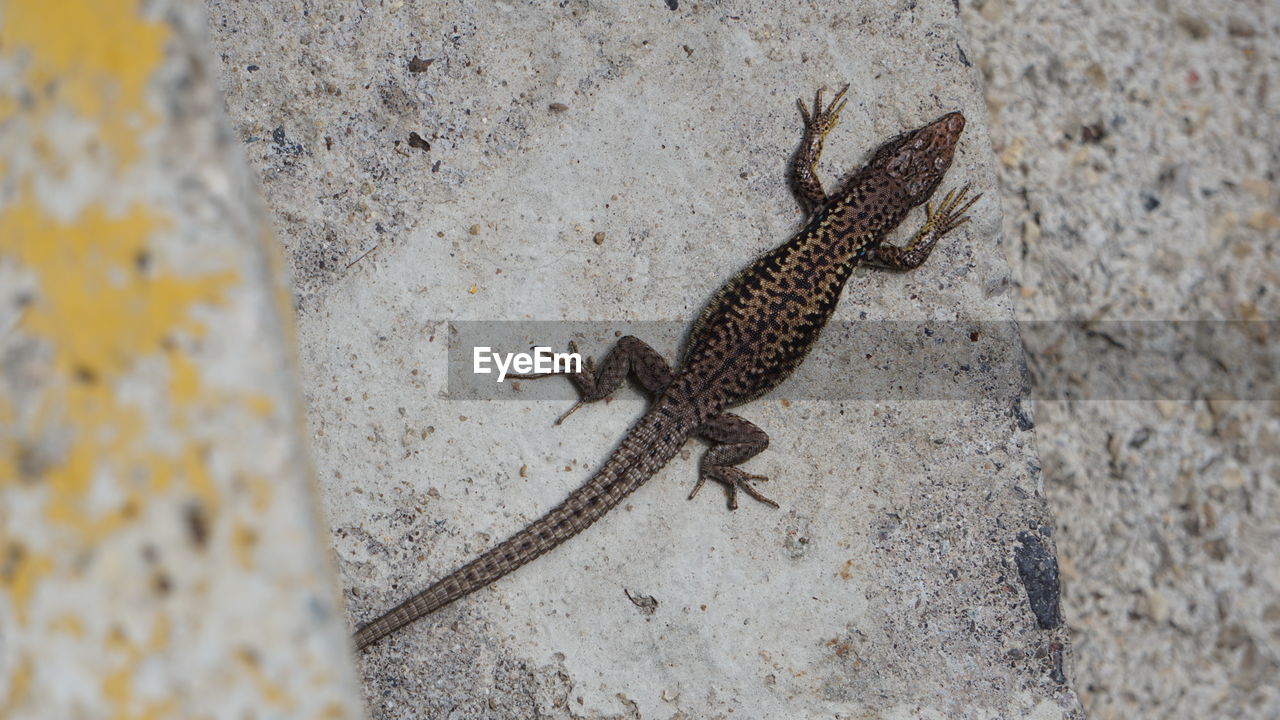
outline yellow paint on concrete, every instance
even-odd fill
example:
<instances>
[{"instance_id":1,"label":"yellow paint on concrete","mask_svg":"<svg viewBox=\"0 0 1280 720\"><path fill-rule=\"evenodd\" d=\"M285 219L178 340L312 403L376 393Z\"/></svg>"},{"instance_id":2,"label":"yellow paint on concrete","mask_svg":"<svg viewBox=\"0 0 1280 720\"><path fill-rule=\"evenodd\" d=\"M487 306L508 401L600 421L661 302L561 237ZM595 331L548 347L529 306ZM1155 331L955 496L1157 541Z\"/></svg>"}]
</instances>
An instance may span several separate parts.
<instances>
[{"instance_id":1,"label":"yellow paint on concrete","mask_svg":"<svg viewBox=\"0 0 1280 720\"><path fill-rule=\"evenodd\" d=\"M252 527L243 523L237 523L233 533L232 548L237 560L244 569L252 568L253 552L258 544L258 532Z\"/></svg>"},{"instance_id":2,"label":"yellow paint on concrete","mask_svg":"<svg viewBox=\"0 0 1280 720\"><path fill-rule=\"evenodd\" d=\"M201 388L199 369L193 361L187 355L177 352L172 352L169 357L170 371L169 394L175 405L185 407L199 398Z\"/></svg>"},{"instance_id":3,"label":"yellow paint on concrete","mask_svg":"<svg viewBox=\"0 0 1280 720\"><path fill-rule=\"evenodd\" d=\"M52 492L45 510L50 521L74 528L90 543L114 531L138 512L148 493L167 489L175 475L211 505L217 500L197 448L189 448L178 459L150 450L144 442L155 423L176 428L185 427L190 409L217 400L203 391L197 366L177 348L179 339L199 339L205 330L191 315L198 304L219 304L240 278L230 270L188 276L172 268L161 267L147 252L153 234L167 230L169 221L144 208L133 207L116 217L93 205L74 222L65 223L44 213L33 202L24 201L0 213L0 250L37 274L39 294L20 316L20 329L50 342L55 371L64 381L48 386L46 408L37 435L54 423L78 428L75 439L62 461L47 469L45 479ZM162 358L169 370L173 417L151 418L117 398L116 385L146 358ZM121 485L126 500L114 508L96 510L87 506L89 486L96 476ZM140 475L148 481L144 484L125 482Z\"/></svg>"},{"instance_id":4,"label":"yellow paint on concrete","mask_svg":"<svg viewBox=\"0 0 1280 720\"><path fill-rule=\"evenodd\" d=\"M268 678L256 654L243 650L236 655L242 666L253 680L263 698L271 705L282 708L286 711L292 711L296 709L296 702L279 684L272 681Z\"/></svg>"},{"instance_id":5,"label":"yellow paint on concrete","mask_svg":"<svg viewBox=\"0 0 1280 720\"><path fill-rule=\"evenodd\" d=\"M53 358L35 417L0 445L0 492L31 494L43 504L45 520L57 529L37 552L0 527L0 546L6 553L0 588L12 605L19 628L27 625L40 586L79 575L76 557L108 544L117 532L144 516L145 509L160 493L175 492L198 497L212 514L219 492L208 471L207 450L187 439L176 453L153 445L153 437L186 428L195 413L222 405L228 398L208 390L182 344L199 341L205 329L192 315L196 306L221 304L242 279L234 269L194 272L166 266L149 252L158 235L171 231L172 221L157 209L137 204L114 212L92 202L69 220L56 218L35 198L33 177L8 177L20 191L0 213L0 255L36 277L35 295L21 311L16 332L40 339ZM146 96L153 73L162 65L168 25L141 18L136 0L63 0L54 3L0 2L0 60L16 68L32 102L0 101L0 123L20 113L38 166L18 166L54 178L66 177L68 160L44 129L55 113L71 114L94 129L89 146L104 150L82 159L108 164L114 177L122 177L140 155L139 139L158 119ZM164 650L171 641L168 616L157 612L149 639L136 646L118 629L102 641L118 659L100 678L105 717L156 718L173 716L178 707L171 697L140 698L136 684L140 663ZM168 374L169 416L154 416L119 395L121 381L157 366ZM23 443L64 435L68 441L33 470L40 482L23 481ZM33 677L29 661L10 666L3 705L14 709L25 703ZM83 636L87 630L78 618L62 616L28 631L38 635L52 630ZM0 419L10 427L15 418L7 399L0 402ZM265 402L257 398L245 410L261 416ZM114 492L95 499L94 487L106 483Z\"/></svg>"},{"instance_id":6,"label":"yellow paint on concrete","mask_svg":"<svg viewBox=\"0 0 1280 720\"><path fill-rule=\"evenodd\" d=\"M9 432L0 434L0 489L4 486L5 478L16 480L19 474L18 459L20 448L15 434ZM14 428L16 420L14 410L9 399L5 393L0 393L0 428Z\"/></svg>"},{"instance_id":7,"label":"yellow paint on concrete","mask_svg":"<svg viewBox=\"0 0 1280 720\"><path fill-rule=\"evenodd\" d=\"M164 615L158 615L153 630L152 635L145 649L153 653L157 653L168 647L172 634L171 626L172 622L168 616Z\"/></svg>"},{"instance_id":8,"label":"yellow paint on concrete","mask_svg":"<svg viewBox=\"0 0 1280 720\"><path fill-rule=\"evenodd\" d=\"M49 627L50 631L57 633L61 633L70 635L78 639L83 638L85 634L84 624L79 617L72 615L65 615L54 620Z\"/></svg>"},{"instance_id":9,"label":"yellow paint on concrete","mask_svg":"<svg viewBox=\"0 0 1280 720\"><path fill-rule=\"evenodd\" d=\"M338 720L349 717L347 709L336 703L329 703L322 708L319 715L319 720Z\"/></svg>"},{"instance_id":10,"label":"yellow paint on concrete","mask_svg":"<svg viewBox=\"0 0 1280 720\"><path fill-rule=\"evenodd\" d=\"M201 511L210 515L216 514L219 508L219 493L208 468L209 449L197 444L188 444L179 462L182 470L174 474L185 479L187 488L192 495L199 499L202 505Z\"/></svg>"},{"instance_id":11,"label":"yellow paint on concrete","mask_svg":"<svg viewBox=\"0 0 1280 720\"><path fill-rule=\"evenodd\" d=\"M252 476L246 478L250 495L252 499L252 508L258 512L265 512L269 506L275 493L275 486L269 479L261 477Z\"/></svg>"},{"instance_id":12,"label":"yellow paint on concrete","mask_svg":"<svg viewBox=\"0 0 1280 720\"><path fill-rule=\"evenodd\" d=\"M53 110L64 107L97 124L99 143L112 151L119 166L130 166L137 158L139 133L154 124L157 115L148 107L145 95L154 70L160 66L170 33L166 24L141 17L139 0L59 0L52 2L5 0L0 1L0 53L15 59L22 58L23 82L31 92L31 105L25 109L12 102L0 104L0 120L20 112L28 114L38 128Z\"/></svg>"},{"instance_id":13,"label":"yellow paint on concrete","mask_svg":"<svg viewBox=\"0 0 1280 720\"><path fill-rule=\"evenodd\" d=\"M246 571L258 572L255 550L261 539L251 520L233 521L220 511L227 478L213 475L210 441L197 436L211 415L241 412L246 419L270 419L277 409L271 395L211 388L193 351L207 335L197 309L224 306L243 283L240 255L201 258L190 266L174 267L162 249L174 248L175 221L147 197L147 186L122 183L136 168L150 169L146 137L162 116L149 94L172 37L168 24L143 17L149 6L139 0L59 0L53 3L0 0L0 67L18 76L9 84L27 95L0 95L0 126L15 128L25 144L21 156L0 159L0 173L15 192L0 209L0 259L35 279L31 301L20 309L14 335L34 339L52 360L34 387L39 404L18 406L0 396L0 503L17 498L41 513L29 522L44 523L36 540L7 525L0 505L0 599L12 610L11 655L0 679L0 718L39 704L49 677L35 674L30 648L51 633L74 637L108 659L98 668L96 716L116 718L172 718L181 710L172 688L139 683L142 671L174 652L169 601L157 596L149 606L150 630L137 637L137 622L101 623L101 609L87 605L83 617L39 605L42 599L67 590L66 580L97 588L138 574L122 557L135 551L139 525L194 502L200 510L189 531L195 545L220 543ZM112 203L90 200L50 209L33 189L71 180L72 162L98 170L77 183L113 178L89 197L112 197ZM265 702L292 711L298 704L289 685L256 663L248 676ZM266 511L276 490L270 480L233 470L232 483L248 483L254 509ZM52 134L53 119L69 119L92 136L74 146ZM196 598L210 593L210 578L197 574L179 590ZM287 292L277 279L276 290L284 318L291 319ZM267 255L279 279L278 254ZM264 225L263 248L273 243Z\"/></svg>"},{"instance_id":14,"label":"yellow paint on concrete","mask_svg":"<svg viewBox=\"0 0 1280 720\"><path fill-rule=\"evenodd\" d=\"M273 400L268 396L261 394L249 394L244 397L244 403L255 416L262 419L269 417L275 410L275 405Z\"/></svg>"},{"instance_id":15,"label":"yellow paint on concrete","mask_svg":"<svg viewBox=\"0 0 1280 720\"><path fill-rule=\"evenodd\" d=\"M19 623L25 623L30 602L39 581L49 573L55 565L49 555L36 552L28 548L15 539L11 539L5 550L8 557L5 563L10 565L0 579L9 591Z\"/></svg>"},{"instance_id":16,"label":"yellow paint on concrete","mask_svg":"<svg viewBox=\"0 0 1280 720\"><path fill-rule=\"evenodd\" d=\"M16 663L13 671L8 678L9 689L8 698L0 698L0 717L11 717L15 709L26 703L29 697L33 672L31 658L24 654L20 661Z\"/></svg>"},{"instance_id":17,"label":"yellow paint on concrete","mask_svg":"<svg viewBox=\"0 0 1280 720\"><path fill-rule=\"evenodd\" d=\"M139 352L156 353L179 332L199 337L204 329L188 316L193 304L220 302L227 288L237 281L236 273L229 271L187 278L170 268L149 269L153 263L147 249L152 234L167 229L169 222L148 209L134 206L117 218L92 205L75 222L65 224L45 214L31 202L22 202L0 215L0 248L11 244L10 255L39 273L41 294L23 317L23 328L36 335L58 339L56 361L60 372L110 383L135 362Z\"/></svg>"},{"instance_id":18,"label":"yellow paint on concrete","mask_svg":"<svg viewBox=\"0 0 1280 720\"><path fill-rule=\"evenodd\" d=\"M79 553L94 548L137 519L156 494L174 489L198 497L212 514L219 495L207 468L207 450L188 441L177 455L154 449L146 441L158 428L179 429L188 424L190 413L224 399L204 390L196 365L176 347L175 339L199 339L205 329L191 317L194 306L219 303L240 278L231 270L189 276L160 266L145 255L153 234L164 231L169 223L139 206L115 217L94 206L68 224L44 214L31 201L21 201L0 213L0 253L37 275L37 295L19 316L19 331L44 340L52 351L53 379L44 385L41 412L26 432L35 437L69 431L71 441L62 455L40 469L39 490L19 487L19 472L0 472L0 489L8 483L10 492L43 492L46 520L64 529L55 538L54 554L20 551L0 583L10 596L19 625L27 623L34 592L45 581L76 574L72 559ZM170 369L171 417L151 417L118 396L118 383L148 360L158 359ZM165 717L177 707L168 699L138 701L133 690L141 650L131 650L130 660L102 677L102 690L114 717ZM108 507L94 507L92 490L96 482L112 483L119 501ZM3 447L0 469L20 466L19 445L15 440ZM150 644L152 653L168 642L167 619L157 615L158 629ZM21 678L10 674L8 701L17 702ZM84 626L60 621L55 626L80 634Z\"/></svg>"},{"instance_id":19,"label":"yellow paint on concrete","mask_svg":"<svg viewBox=\"0 0 1280 720\"><path fill-rule=\"evenodd\" d=\"M136 683L139 666L149 657L167 644L169 635L168 622L164 617L157 617L149 642L142 648L131 645L120 631L115 631L108 636L107 648L119 658L117 666L103 675L100 684L103 697L108 701L109 713L105 716L117 720L157 720L176 716L178 702L174 697L151 698L136 698Z\"/></svg>"}]
</instances>

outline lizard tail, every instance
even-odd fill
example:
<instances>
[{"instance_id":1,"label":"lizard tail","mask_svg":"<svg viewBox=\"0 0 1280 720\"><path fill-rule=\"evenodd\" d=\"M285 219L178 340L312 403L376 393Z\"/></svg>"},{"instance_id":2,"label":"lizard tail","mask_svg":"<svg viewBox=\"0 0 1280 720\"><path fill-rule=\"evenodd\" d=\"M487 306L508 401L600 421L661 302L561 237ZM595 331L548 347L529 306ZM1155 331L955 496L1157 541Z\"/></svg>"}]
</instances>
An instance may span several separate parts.
<instances>
[{"instance_id":1,"label":"lizard tail","mask_svg":"<svg viewBox=\"0 0 1280 720\"><path fill-rule=\"evenodd\" d=\"M551 511L508 539L357 630L354 639L357 649L363 649L383 637L453 601L485 586L549 551L590 526L651 477L676 454L696 428L695 421L680 421L688 415L676 410L672 400L663 398L656 403L631 429L601 469Z\"/></svg>"}]
</instances>

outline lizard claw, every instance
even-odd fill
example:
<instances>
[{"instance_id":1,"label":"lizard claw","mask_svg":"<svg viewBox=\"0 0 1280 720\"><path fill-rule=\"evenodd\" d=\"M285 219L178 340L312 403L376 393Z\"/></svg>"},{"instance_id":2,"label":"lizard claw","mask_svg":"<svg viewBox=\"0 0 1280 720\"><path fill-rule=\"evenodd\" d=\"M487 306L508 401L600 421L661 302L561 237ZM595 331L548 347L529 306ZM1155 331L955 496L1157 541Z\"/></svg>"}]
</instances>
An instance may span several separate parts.
<instances>
[{"instance_id":1,"label":"lizard claw","mask_svg":"<svg viewBox=\"0 0 1280 720\"><path fill-rule=\"evenodd\" d=\"M981 193L968 198L971 185L967 184L958 190L953 189L947 192L936 211L931 204L926 203L926 223L936 230L939 236L946 234L962 225L971 219L965 214L971 206L982 197Z\"/></svg>"},{"instance_id":2,"label":"lizard claw","mask_svg":"<svg viewBox=\"0 0 1280 720\"><path fill-rule=\"evenodd\" d=\"M578 400L566 411L555 420L554 425L557 426L561 425L566 418L567 418L583 405L585 401Z\"/></svg>"},{"instance_id":3,"label":"lizard claw","mask_svg":"<svg viewBox=\"0 0 1280 720\"><path fill-rule=\"evenodd\" d=\"M544 373L525 374L509 373L505 377L520 380L535 380L565 374L567 373L548 372ZM553 425L558 426L567 418L584 404L584 400L579 400L554 421ZM589 357L584 362L585 371L594 375L595 371L593 359ZM580 354L575 341L569 341L568 346L571 353Z\"/></svg>"},{"instance_id":4,"label":"lizard claw","mask_svg":"<svg viewBox=\"0 0 1280 720\"><path fill-rule=\"evenodd\" d=\"M823 137L837 125L840 113L848 102L844 96L850 86L846 83L824 110L822 106L822 89L817 90L815 95L812 116L808 111L802 99L797 99L797 104L802 115L806 128L813 128Z\"/></svg>"},{"instance_id":5,"label":"lizard claw","mask_svg":"<svg viewBox=\"0 0 1280 720\"><path fill-rule=\"evenodd\" d=\"M688 497L691 501L696 496L708 478L725 485L728 496L728 506L730 510L738 509L737 494L740 490L760 502L775 508L780 507L777 503L761 494L753 485L753 481L763 482L768 481L768 477L763 475L749 474L736 467L724 466L710 466L703 470Z\"/></svg>"}]
</instances>

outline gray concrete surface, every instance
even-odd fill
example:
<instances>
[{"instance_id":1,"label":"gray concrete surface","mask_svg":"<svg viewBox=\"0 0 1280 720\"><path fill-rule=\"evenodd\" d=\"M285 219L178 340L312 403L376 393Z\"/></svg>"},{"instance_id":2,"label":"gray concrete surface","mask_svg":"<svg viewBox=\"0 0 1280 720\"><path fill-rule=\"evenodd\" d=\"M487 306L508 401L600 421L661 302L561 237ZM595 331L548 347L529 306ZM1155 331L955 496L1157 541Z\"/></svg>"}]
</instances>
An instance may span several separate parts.
<instances>
[{"instance_id":1,"label":"gray concrete surface","mask_svg":"<svg viewBox=\"0 0 1280 720\"><path fill-rule=\"evenodd\" d=\"M1042 3L986 0L963 5L975 62L984 74L999 168L1007 253L1018 290L1017 314L1022 319L1274 320L1279 314L1280 241L1280 91L1280 15L1274 2ZM1275 551L1280 535L1280 404L1203 397L1195 401L1038 403L1035 415L1047 489L1058 523L1066 615L1077 655L1077 687L1092 718L1280 718L1280 566ZM1053 347L1028 346L1031 363L1052 361ZM1260 343L1277 342L1261 328Z\"/></svg>"},{"instance_id":2,"label":"gray concrete surface","mask_svg":"<svg viewBox=\"0 0 1280 720\"><path fill-rule=\"evenodd\" d=\"M96 718L359 718L363 713L305 431L289 295L256 183L227 125L207 52L202 8L193 1L163 0L144 3L69 2L52 5L0 2L0 719L25 720Z\"/></svg>"},{"instance_id":3,"label":"gray concrete surface","mask_svg":"<svg viewBox=\"0 0 1280 720\"><path fill-rule=\"evenodd\" d=\"M540 515L595 469L643 405L631 390L552 429L560 402L465 402L445 397L447 323L458 319L688 320L717 286L753 256L785 239L802 221L783 174L801 130L794 99L822 85L852 84L850 104L827 146L826 178L854 169L876 143L949 110L963 109L972 121L948 183L995 187L983 107L953 5L940 2L887 7L794 8L754 2L710 6L653 2L624 9L572 1L555 6L439 4L317 7L280 2L237 4L208 2L230 113L267 193L297 292L308 409L328 513L353 623L380 612ZM746 717L1077 717L1063 627L1040 628L1014 557L1053 550L1032 437L1008 403L995 401L789 401L784 397L754 403L742 413L771 432L773 446L749 467L769 475L781 511L749 504L733 514L713 492L689 502L697 445L601 523L528 568L408 629L360 658L370 710L375 717ZM1001 320L1011 316L997 202L987 200L921 271L905 276L859 272L839 311L840 319ZM649 615L626 593L658 600ZM1039 609L1052 626L1052 592Z\"/></svg>"}]
</instances>

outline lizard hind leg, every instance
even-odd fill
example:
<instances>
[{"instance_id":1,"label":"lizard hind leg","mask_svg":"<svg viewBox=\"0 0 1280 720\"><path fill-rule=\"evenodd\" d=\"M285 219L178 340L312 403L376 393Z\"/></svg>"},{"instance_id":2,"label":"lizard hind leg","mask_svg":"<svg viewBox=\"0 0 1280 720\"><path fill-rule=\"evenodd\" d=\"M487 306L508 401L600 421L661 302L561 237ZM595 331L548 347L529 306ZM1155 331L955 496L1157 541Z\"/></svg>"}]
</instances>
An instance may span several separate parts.
<instances>
[{"instance_id":1,"label":"lizard hind leg","mask_svg":"<svg viewBox=\"0 0 1280 720\"><path fill-rule=\"evenodd\" d=\"M767 476L748 474L736 466L765 450L769 444L769 437L762 429L739 416L727 412L719 414L699 427L698 434L716 444L704 454L700 464L699 477L689 496L692 500L709 478L725 486L728 496L728 506L730 510L737 510L737 494L740 490L756 500L776 508L778 504L760 493L753 485L753 481L767 481Z\"/></svg>"},{"instance_id":2,"label":"lizard hind leg","mask_svg":"<svg viewBox=\"0 0 1280 720\"><path fill-rule=\"evenodd\" d=\"M570 415L585 404L607 399L625 380L628 375L634 375L648 393L658 394L671 382L674 374L668 362L654 349L634 336L625 336L617 342L597 368L592 357L586 358L582 371L566 374L580 394L579 400L556 420L554 424L559 425ZM516 379L539 379L553 375L549 373L534 375L507 375ZM570 352L578 353L577 344L570 342Z\"/></svg>"}]
</instances>

